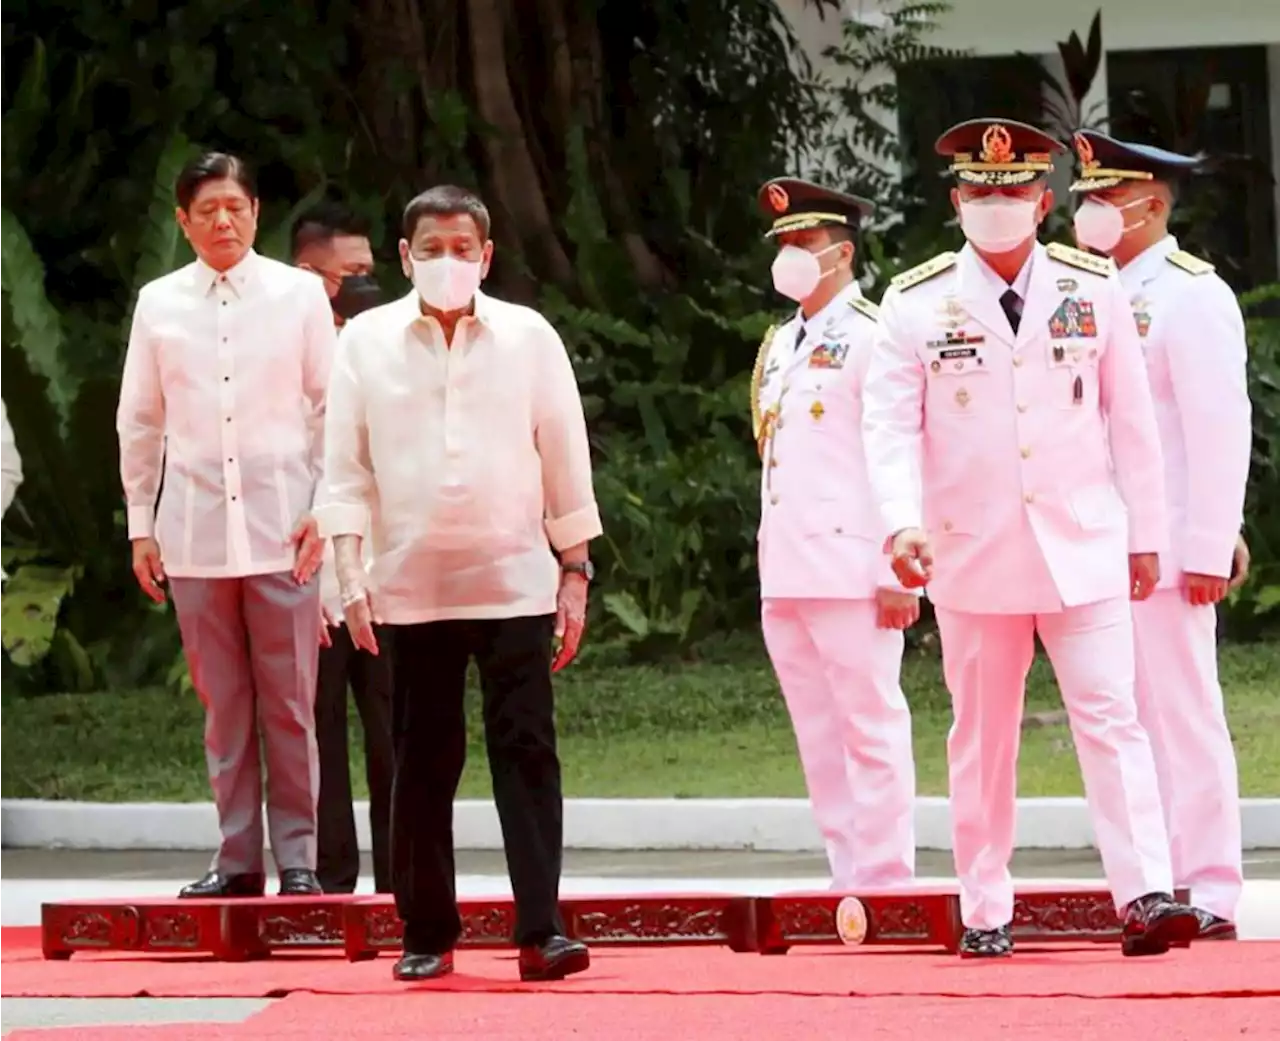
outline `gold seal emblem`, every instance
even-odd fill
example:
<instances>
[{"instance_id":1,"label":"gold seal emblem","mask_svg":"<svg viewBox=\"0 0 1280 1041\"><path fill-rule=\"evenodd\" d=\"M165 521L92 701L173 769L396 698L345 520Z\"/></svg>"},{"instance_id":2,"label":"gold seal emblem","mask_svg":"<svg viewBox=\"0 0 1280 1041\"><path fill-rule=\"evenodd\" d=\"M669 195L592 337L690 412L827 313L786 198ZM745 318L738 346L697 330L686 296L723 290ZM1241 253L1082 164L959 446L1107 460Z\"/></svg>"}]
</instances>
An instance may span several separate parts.
<instances>
[{"instance_id":1,"label":"gold seal emblem","mask_svg":"<svg viewBox=\"0 0 1280 1041\"><path fill-rule=\"evenodd\" d=\"M1012 140L1011 134L1005 127L999 124L993 124L985 130L982 139L981 161L988 164L1007 164L1013 161Z\"/></svg>"},{"instance_id":2,"label":"gold seal emblem","mask_svg":"<svg viewBox=\"0 0 1280 1041\"><path fill-rule=\"evenodd\" d=\"M868 927L868 921L865 907L857 897L847 896L840 901L835 912L835 919L837 935L843 944L853 946L860 945L866 938Z\"/></svg>"},{"instance_id":3,"label":"gold seal emblem","mask_svg":"<svg viewBox=\"0 0 1280 1041\"><path fill-rule=\"evenodd\" d=\"M785 189L779 184L769 184L766 190L766 196L769 203L777 214L781 214L785 213L789 206L789 196Z\"/></svg>"}]
</instances>

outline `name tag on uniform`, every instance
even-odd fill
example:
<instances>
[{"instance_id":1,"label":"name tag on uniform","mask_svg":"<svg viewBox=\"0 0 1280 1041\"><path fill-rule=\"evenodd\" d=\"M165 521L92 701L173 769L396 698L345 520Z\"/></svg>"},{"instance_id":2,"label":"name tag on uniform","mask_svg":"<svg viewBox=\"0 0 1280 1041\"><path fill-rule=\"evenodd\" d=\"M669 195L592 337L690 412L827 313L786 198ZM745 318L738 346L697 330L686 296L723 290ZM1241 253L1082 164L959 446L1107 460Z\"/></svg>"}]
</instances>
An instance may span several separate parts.
<instances>
[{"instance_id":1,"label":"name tag on uniform","mask_svg":"<svg viewBox=\"0 0 1280 1041\"><path fill-rule=\"evenodd\" d=\"M953 348L941 350L939 355L941 359L945 360L969 358L976 357L978 353L976 348L972 347L968 348Z\"/></svg>"},{"instance_id":2,"label":"name tag on uniform","mask_svg":"<svg viewBox=\"0 0 1280 1041\"><path fill-rule=\"evenodd\" d=\"M839 369L844 366L849 349L848 344L828 343L823 343L813 350L809 358L808 367L822 369Z\"/></svg>"}]
</instances>

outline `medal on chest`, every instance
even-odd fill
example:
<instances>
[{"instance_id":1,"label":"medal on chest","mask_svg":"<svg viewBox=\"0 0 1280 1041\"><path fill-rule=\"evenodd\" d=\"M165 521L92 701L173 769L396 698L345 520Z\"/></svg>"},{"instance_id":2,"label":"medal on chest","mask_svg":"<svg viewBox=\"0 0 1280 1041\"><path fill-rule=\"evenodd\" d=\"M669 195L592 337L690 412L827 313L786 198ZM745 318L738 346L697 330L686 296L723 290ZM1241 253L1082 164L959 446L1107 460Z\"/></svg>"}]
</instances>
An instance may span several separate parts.
<instances>
[{"instance_id":1,"label":"medal on chest","mask_svg":"<svg viewBox=\"0 0 1280 1041\"><path fill-rule=\"evenodd\" d=\"M1093 303L1085 299L1066 296L1049 319L1049 332L1052 339L1094 338L1098 335Z\"/></svg>"},{"instance_id":2,"label":"medal on chest","mask_svg":"<svg viewBox=\"0 0 1280 1041\"><path fill-rule=\"evenodd\" d=\"M1152 320L1150 312L1151 302L1145 297L1140 295L1131 299L1131 306L1139 336L1145 340L1149 332Z\"/></svg>"}]
</instances>

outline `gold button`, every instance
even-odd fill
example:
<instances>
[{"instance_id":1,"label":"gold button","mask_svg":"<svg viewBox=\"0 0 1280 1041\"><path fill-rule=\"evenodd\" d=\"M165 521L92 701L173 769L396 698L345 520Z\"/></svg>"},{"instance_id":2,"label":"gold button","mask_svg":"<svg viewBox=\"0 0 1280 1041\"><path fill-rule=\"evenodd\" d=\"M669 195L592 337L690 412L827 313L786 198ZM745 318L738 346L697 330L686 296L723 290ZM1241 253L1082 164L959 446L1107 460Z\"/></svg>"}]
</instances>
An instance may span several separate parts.
<instances>
[{"instance_id":1,"label":"gold button","mask_svg":"<svg viewBox=\"0 0 1280 1041\"><path fill-rule=\"evenodd\" d=\"M949 532L953 530L953 524L949 521L945 521L943 525L944 531Z\"/></svg>"},{"instance_id":2,"label":"gold button","mask_svg":"<svg viewBox=\"0 0 1280 1041\"><path fill-rule=\"evenodd\" d=\"M835 528L835 533L838 534L843 534L843 529L840 525Z\"/></svg>"},{"instance_id":3,"label":"gold button","mask_svg":"<svg viewBox=\"0 0 1280 1041\"><path fill-rule=\"evenodd\" d=\"M1020 413L1024 413L1028 410L1026 404L1022 403L1017 403L1017 411Z\"/></svg>"},{"instance_id":4,"label":"gold button","mask_svg":"<svg viewBox=\"0 0 1280 1041\"><path fill-rule=\"evenodd\" d=\"M783 421L781 416L779 416L776 421L775 426L776 429L781 429L783 426Z\"/></svg>"},{"instance_id":5,"label":"gold button","mask_svg":"<svg viewBox=\"0 0 1280 1041\"><path fill-rule=\"evenodd\" d=\"M1028 447L1023 447L1021 450L1021 455L1024 460L1030 458L1031 454L1031 449Z\"/></svg>"},{"instance_id":6,"label":"gold button","mask_svg":"<svg viewBox=\"0 0 1280 1041\"><path fill-rule=\"evenodd\" d=\"M779 496L775 494L771 498L771 504L775 505L779 503Z\"/></svg>"},{"instance_id":7,"label":"gold button","mask_svg":"<svg viewBox=\"0 0 1280 1041\"><path fill-rule=\"evenodd\" d=\"M1027 493L1024 497L1024 501L1026 504L1030 504L1034 503L1034 495L1031 493Z\"/></svg>"},{"instance_id":8,"label":"gold button","mask_svg":"<svg viewBox=\"0 0 1280 1041\"><path fill-rule=\"evenodd\" d=\"M1013 367L1021 367L1022 363L1022 357L1015 356L1012 361Z\"/></svg>"},{"instance_id":9,"label":"gold button","mask_svg":"<svg viewBox=\"0 0 1280 1041\"><path fill-rule=\"evenodd\" d=\"M776 457L771 457L769 464L769 468L776 468L778 465L778 461Z\"/></svg>"}]
</instances>

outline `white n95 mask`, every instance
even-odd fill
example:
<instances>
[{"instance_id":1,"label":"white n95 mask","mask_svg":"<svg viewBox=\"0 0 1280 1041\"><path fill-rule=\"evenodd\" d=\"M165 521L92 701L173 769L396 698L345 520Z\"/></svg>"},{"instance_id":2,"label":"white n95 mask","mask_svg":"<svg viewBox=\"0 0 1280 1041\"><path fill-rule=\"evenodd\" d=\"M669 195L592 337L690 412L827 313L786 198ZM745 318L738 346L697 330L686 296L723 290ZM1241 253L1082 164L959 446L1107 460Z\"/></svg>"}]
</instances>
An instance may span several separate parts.
<instances>
[{"instance_id":1,"label":"white n95 mask","mask_svg":"<svg viewBox=\"0 0 1280 1041\"><path fill-rule=\"evenodd\" d=\"M447 313L465 309L471 302L482 281L481 263L465 261L446 256L422 260L411 258L414 286L424 302L436 310Z\"/></svg>"},{"instance_id":2,"label":"white n95 mask","mask_svg":"<svg viewBox=\"0 0 1280 1041\"><path fill-rule=\"evenodd\" d=\"M798 303L802 302L811 296L825 276L818 258L839 247L838 243L815 253L794 245L782 246L771 267L774 288L781 294Z\"/></svg>"},{"instance_id":3,"label":"white n95 mask","mask_svg":"<svg viewBox=\"0 0 1280 1041\"><path fill-rule=\"evenodd\" d=\"M996 195L990 195L978 199L961 201L959 209L961 227L967 239L977 248L987 253L998 254L1012 251L1035 235L1037 226L1035 216L1038 200L1026 200Z\"/></svg>"}]
</instances>

